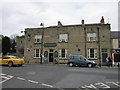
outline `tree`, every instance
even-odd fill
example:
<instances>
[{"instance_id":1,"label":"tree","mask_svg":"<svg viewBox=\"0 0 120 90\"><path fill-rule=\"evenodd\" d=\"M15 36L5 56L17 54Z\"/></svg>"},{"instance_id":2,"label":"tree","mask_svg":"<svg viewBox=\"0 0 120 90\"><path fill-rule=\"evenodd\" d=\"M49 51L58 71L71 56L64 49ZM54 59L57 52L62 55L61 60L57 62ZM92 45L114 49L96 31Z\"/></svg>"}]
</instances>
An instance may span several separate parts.
<instances>
[{"instance_id":1,"label":"tree","mask_svg":"<svg viewBox=\"0 0 120 90\"><path fill-rule=\"evenodd\" d=\"M2 51L3 55L6 55L9 51L10 53L10 38L6 36L2 38Z\"/></svg>"},{"instance_id":2,"label":"tree","mask_svg":"<svg viewBox=\"0 0 120 90\"><path fill-rule=\"evenodd\" d=\"M18 35L19 34L14 34L10 36L10 53L16 53L16 38Z\"/></svg>"}]
</instances>

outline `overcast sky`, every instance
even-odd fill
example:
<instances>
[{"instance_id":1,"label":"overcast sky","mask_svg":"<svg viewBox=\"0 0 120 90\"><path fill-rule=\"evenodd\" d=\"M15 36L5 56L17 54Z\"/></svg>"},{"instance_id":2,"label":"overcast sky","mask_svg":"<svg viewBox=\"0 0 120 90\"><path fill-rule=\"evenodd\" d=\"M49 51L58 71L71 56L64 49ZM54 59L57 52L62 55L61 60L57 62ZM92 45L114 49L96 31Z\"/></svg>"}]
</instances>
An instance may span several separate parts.
<instances>
[{"instance_id":1,"label":"overcast sky","mask_svg":"<svg viewBox=\"0 0 120 90\"><path fill-rule=\"evenodd\" d=\"M1 3L0 12L0 17L1 21L0 24L1 28L0 33L1 34L9 36L14 34L18 34L21 35L20 31L22 31L26 28L33 28L41 27L38 25L42 22L44 23L45 27L50 26L57 25L57 22L60 21L64 25L68 25L81 24L81 20L84 19L86 24L93 23L99 23L102 15L105 19L105 23L110 23L111 25L111 30L113 31L118 30L118 1L120 0L99 0L101 1L95 0L4 0L0 2Z\"/></svg>"}]
</instances>

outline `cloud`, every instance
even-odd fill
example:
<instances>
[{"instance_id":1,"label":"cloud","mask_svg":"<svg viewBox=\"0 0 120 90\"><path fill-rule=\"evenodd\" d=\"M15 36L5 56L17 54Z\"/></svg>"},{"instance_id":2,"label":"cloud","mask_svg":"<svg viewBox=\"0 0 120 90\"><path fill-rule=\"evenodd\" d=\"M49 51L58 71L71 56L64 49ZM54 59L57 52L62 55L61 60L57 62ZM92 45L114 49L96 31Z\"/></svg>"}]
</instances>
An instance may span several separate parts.
<instances>
[{"instance_id":1,"label":"cloud","mask_svg":"<svg viewBox=\"0 0 120 90\"><path fill-rule=\"evenodd\" d=\"M42 22L44 22L45 26L57 25L57 21L61 21L63 25L75 24L79 24L81 23L81 19L85 19L85 23L99 23L101 16L104 16L107 23L108 21L107 17L108 19L109 17L109 22L112 23L112 29L118 30L117 29L117 22L118 18L117 13L117 3L115 2L71 2L49 2L36 2L36 0L33 2L28 2L28 0L24 0L27 2L7 2L3 3L2 9L1 14L2 12L2 31L4 35L8 35L9 36L15 33L21 34L20 33L20 31L26 29L24 28L33 27L41 27L38 25Z\"/></svg>"}]
</instances>

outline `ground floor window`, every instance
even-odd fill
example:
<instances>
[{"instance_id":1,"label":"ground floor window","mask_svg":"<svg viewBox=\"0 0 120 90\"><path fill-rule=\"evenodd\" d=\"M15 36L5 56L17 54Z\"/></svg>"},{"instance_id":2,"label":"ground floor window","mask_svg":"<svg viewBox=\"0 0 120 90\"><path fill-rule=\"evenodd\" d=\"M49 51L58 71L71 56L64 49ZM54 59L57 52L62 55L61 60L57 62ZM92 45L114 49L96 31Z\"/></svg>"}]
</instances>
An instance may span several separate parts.
<instances>
[{"instance_id":1,"label":"ground floor window","mask_svg":"<svg viewBox=\"0 0 120 90\"><path fill-rule=\"evenodd\" d=\"M59 57L62 58L67 58L67 50L65 49L60 49L59 52Z\"/></svg>"},{"instance_id":2,"label":"ground floor window","mask_svg":"<svg viewBox=\"0 0 120 90\"><path fill-rule=\"evenodd\" d=\"M88 48L88 58L91 59L97 59L97 49L95 48Z\"/></svg>"},{"instance_id":3,"label":"ground floor window","mask_svg":"<svg viewBox=\"0 0 120 90\"><path fill-rule=\"evenodd\" d=\"M34 49L34 58L40 58L40 49Z\"/></svg>"}]
</instances>

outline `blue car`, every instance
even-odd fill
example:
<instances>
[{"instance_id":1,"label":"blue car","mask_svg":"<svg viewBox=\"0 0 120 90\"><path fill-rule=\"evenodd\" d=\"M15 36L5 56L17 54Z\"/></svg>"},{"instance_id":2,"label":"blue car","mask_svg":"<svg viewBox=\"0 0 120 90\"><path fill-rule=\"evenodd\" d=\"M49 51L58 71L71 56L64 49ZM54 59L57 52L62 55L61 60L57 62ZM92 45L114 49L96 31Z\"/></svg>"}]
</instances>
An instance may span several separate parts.
<instances>
[{"instance_id":1,"label":"blue car","mask_svg":"<svg viewBox=\"0 0 120 90\"><path fill-rule=\"evenodd\" d=\"M81 66L94 67L96 66L96 62L91 60L89 60L83 56L81 55L69 55L68 60L68 65L72 67L73 66Z\"/></svg>"}]
</instances>

